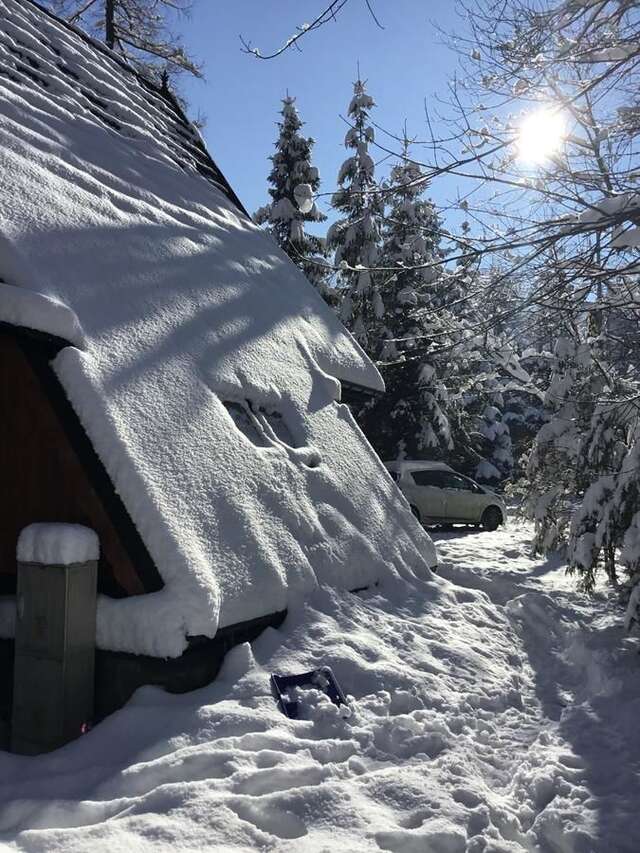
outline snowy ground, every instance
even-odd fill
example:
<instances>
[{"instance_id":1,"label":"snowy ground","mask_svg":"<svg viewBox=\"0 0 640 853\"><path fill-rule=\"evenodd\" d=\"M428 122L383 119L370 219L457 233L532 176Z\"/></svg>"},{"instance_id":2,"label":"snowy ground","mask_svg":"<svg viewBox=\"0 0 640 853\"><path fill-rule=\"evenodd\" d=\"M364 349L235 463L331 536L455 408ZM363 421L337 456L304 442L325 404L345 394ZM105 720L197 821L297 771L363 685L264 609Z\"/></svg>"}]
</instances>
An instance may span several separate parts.
<instances>
[{"instance_id":1,"label":"snowy ground","mask_svg":"<svg viewBox=\"0 0 640 853\"><path fill-rule=\"evenodd\" d=\"M595 607L575 592L558 562L529 559L526 529L515 527L492 534L458 531L437 536L442 580L354 595L324 591L294 610L280 631L268 630L252 647L241 646L229 655L216 684L190 695L169 696L153 688L141 690L130 704L80 740L55 754L37 758L0 755L0 849L36 851L303 851L396 851L400 853L453 853L465 851L639 851L640 842L638 813L640 688L638 645L623 635L620 612L604 599ZM289 721L277 711L268 689L268 672L300 672L322 663L330 664L346 692L354 696L347 719L317 697L308 703L308 720Z\"/></svg>"}]
</instances>

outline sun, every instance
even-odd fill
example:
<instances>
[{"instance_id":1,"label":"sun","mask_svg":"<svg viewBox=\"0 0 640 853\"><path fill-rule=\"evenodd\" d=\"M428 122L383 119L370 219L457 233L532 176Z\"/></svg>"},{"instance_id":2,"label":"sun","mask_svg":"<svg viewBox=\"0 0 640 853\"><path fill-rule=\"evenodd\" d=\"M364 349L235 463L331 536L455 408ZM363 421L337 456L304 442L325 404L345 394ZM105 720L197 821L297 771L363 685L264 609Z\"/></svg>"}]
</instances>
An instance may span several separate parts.
<instances>
[{"instance_id":1,"label":"sun","mask_svg":"<svg viewBox=\"0 0 640 853\"><path fill-rule=\"evenodd\" d=\"M519 160L532 164L541 164L560 149L565 136L565 123L563 115L555 110L548 108L542 108L526 116L520 126L518 137Z\"/></svg>"}]
</instances>

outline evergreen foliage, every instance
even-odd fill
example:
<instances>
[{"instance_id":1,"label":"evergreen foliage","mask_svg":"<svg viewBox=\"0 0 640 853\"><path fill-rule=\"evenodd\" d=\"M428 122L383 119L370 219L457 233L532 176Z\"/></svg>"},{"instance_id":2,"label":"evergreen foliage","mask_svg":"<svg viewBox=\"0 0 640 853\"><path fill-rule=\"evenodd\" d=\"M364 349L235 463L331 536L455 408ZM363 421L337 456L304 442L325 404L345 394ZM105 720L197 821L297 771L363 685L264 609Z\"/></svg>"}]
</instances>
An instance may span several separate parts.
<instances>
[{"instance_id":1,"label":"evergreen foliage","mask_svg":"<svg viewBox=\"0 0 640 853\"><path fill-rule=\"evenodd\" d=\"M271 156L272 168L268 178L271 202L257 211L253 219L259 224L266 224L274 239L304 273L324 293L326 289L326 276L324 272L325 252L323 241L305 230L305 223L322 222L327 218L318 208L313 198L320 186L320 178L317 168L312 165L311 159L314 140L301 134L303 126L295 104L295 98L288 96L282 100L281 119L278 123L279 133L275 146L276 152Z\"/></svg>"},{"instance_id":2,"label":"evergreen foliage","mask_svg":"<svg viewBox=\"0 0 640 853\"><path fill-rule=\"evenodd\" d=\"M513 466L512 442L509 427L504 421L501 411L495 406L487 405L483 411L479 431L483 441L481 451L484 458L477 466L474 477L482 482L496 484L509 477Z\"/></svg>"},{"instance_id":3,"label":"evergreen foliage","mask_svg":"<svg viewBox=\"0 0 640 853\"><path fill-rule=\"evenodd\" d=\"M471 263L462 263L448 276L449 310L457 324L457 331L450 349L448 365L450 396L450 413L453 447L448 460L457 470L492 486L510 476L513 465L509 427L502 417L505 390L512 386L520 387L529 378L520 366L517 353L512 346L504 343L485 321L484 295L490 291L491 275L482 273Z\"/></svg>"},{"instance_id":4,"label":"evergreen foliage","mask_svg":"<svg viewBox=\"0 0 640 853\"><path fill-rule=\"evenodd\" d=\"M579 463L584 460L584 444L598 398L602 391L603 377L594 367L594 352L598 346L595 339L582 340L576 330L559 338L554 348L554 360L549 387L545 396L545 404L549 412L549 421L542 426L535 439L529 462L528 470L530 486L529 490L528 511L535 523L534 549L540 553L566 546L569 525L576 498L588 489L591 466Z\"/></svg>"},{"instance_id":5,"label":"evergreen foliage","mask_svg":"<svg viewBox=\"0 0 640 853\"><path fill-rule=\"evenodd\" d=\"M351 153L342 165L337 178L339 189L332 195L332 205L341 215L328 230L327 246L334 250L334 264L340 268L337 285L341 292L341 317L358 341L371 356L376 358L375 343L379 335L384 308L380 286L380 275L372 269L379 266L381 237L380 230L384 207L382 194L375 178L375 164L369 152L369 145L374 139L374 129L370 122L370 113L376 104L366 90L365 83L359 79L354 83L354 93L348 108L348 117L352 125L345 136L345 146Z\"/></svg>"},{"instance_id":6,"label":"evergreen foliage","mask_svg":"<svg viewBox=\"0 0 640 853\"><path fill-rule=\"evenodd\" d=\"M364 431L384 458L444 458L453 447L448 414L449 396L444 379L449 371L449 346L458 326L444 307L445 295L443 289L446 278L442 263L440 220L432 203L424 198L427 182L419 166L409 158L409 143L405 140L402 159L392 170L384 191L388 208L381 231L380 265L386 270L379 278L378 293L383 310L377 315L376 337L368 340L368 352L376 361L386 384L386 395L362 411L360 418Z\"/></svg>"},{"instance_id":7,"label":"evergreen foliage","mask_svg":"<svg viewBox=\"0 0 640 853\"><path fill-rule=\"evenodd\" d=\"M613 389L606 385L595 403L590 423L581 445L579 465L589 473L589 484L579 505L572 515L569 542L570 569L578 574L582 586L590 591L594 588L597 568L601 563L610 581L617 585L616 552L621 549L620 562L633 575L640 565L640 552L636 547L634 517L640 505L640 447L637 443L639 421L637 408L630 400L633 389L625 382L617 380Z\"/></svg>"}]
</instances>

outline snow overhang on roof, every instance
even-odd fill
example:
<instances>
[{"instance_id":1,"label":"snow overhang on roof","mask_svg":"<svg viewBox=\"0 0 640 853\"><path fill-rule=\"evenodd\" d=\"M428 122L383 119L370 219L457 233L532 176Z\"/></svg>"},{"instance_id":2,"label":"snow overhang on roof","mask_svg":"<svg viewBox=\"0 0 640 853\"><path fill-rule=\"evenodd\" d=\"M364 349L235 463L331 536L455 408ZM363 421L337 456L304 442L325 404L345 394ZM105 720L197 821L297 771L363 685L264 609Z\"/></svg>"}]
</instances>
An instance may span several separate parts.
<instances>
[{"instance_id":1,"label":"snow overhang on roof","mask_svg":"<svg viewBox=\"0 0 640 853\"><path fill-rule=\"evenodd\" d=\"M55 358L52 366L157 566L165 585L159 593L102 604L97 631L102 646L165 656L180 654L189 635L214 636L216 628L284 609L290 596L323 582L356 588L390 573L420 571L436 561L429 540L407 516L405 504L339 398L338 380L382 391L381 376L314 289L275 244L238 207L227 187L195 161L195 133L160 95L106 50L25 0L0 0L0 269L8 321L64 337L70 343ZM238 407L248 408L261 433L259 442L238 418Z\"/></svg>"},{"instance_id":2,"label":"snow overhang on roof","mask_svg":"<svg viewBox=\"0 0 640 853\"><path fill-rule=\"evenodd\" d=\"M0 323L5 323L13 326L30 329L48 334L74 345L81 349L85 349L86 341L77 316L68 306L54 298L33 291L0 282Z\"/></svg>"}]
</instances>

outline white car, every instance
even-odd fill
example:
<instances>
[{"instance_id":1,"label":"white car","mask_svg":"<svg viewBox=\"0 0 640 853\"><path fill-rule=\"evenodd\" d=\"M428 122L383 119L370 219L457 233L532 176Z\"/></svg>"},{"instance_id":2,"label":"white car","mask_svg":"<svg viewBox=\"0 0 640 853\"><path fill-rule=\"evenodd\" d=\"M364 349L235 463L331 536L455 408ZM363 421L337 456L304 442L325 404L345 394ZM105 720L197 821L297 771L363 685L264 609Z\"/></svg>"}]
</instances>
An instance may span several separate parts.
<instances>
[{"instance_id":1,"label":"white car","mask_svg":"<svg viewBox=\"0 0 640 853\"><path fill-rule=\"evenodd\" d=\"M384 463L408 501L413 513L422 524L462 523L472 525L480 525L486 530L493 531L507 520L506 505L501 497L467 477L457 473L444 463L404 460Z\"/></svg>"}]
</instances>

